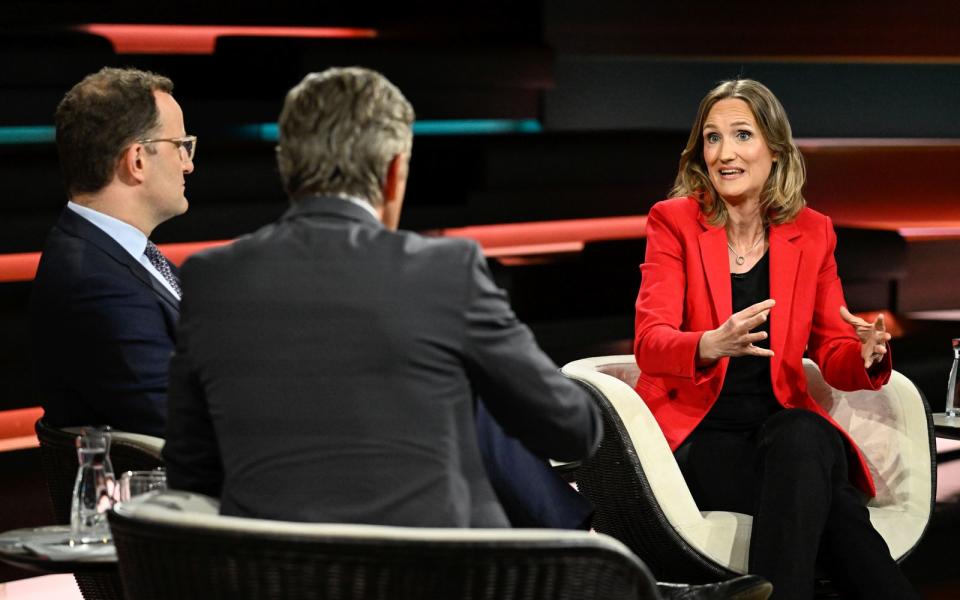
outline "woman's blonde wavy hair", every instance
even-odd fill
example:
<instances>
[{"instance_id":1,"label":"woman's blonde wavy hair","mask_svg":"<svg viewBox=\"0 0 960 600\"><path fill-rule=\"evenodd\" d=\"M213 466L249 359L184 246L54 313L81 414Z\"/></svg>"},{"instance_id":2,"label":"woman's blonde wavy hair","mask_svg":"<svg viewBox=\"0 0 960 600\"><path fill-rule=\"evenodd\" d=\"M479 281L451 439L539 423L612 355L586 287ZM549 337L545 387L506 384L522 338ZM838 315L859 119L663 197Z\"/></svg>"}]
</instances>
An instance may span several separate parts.
<instances>
[{"instance_id":1,"label":"woman's blonde wavy hair","mask_svg":"<svg viewBox=\"0 0 960 600\"><path fill-rule=\"evenodd\" d=\"M761 83L750 79L735 79L721 82L702 99L686 146L681 155L678 172L670 196L692 196L696 198L709 222L716 226L725 225L728 215L725 203L721 201L709 177L703 156L703 126L709 112L718 101L733 98L743 100L750 108L768 146L777 158L761 194L761 211L765 224L779 224L792 221L807 203L801 192L806 176L804 160L792 137L791 128L783 106L771 91Z\"/></svg>"}]
</instances>

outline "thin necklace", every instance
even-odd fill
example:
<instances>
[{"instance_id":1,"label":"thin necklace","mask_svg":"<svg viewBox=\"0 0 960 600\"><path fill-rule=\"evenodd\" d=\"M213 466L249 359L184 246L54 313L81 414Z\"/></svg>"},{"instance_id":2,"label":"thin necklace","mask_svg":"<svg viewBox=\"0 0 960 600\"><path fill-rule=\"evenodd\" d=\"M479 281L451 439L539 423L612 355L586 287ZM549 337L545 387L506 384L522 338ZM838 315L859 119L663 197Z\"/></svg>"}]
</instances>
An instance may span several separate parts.
<instances>
[{"instance_id":1,"label":"thin necklace","mask_svg":"<svg viewBox=\"0 0 960 600\"><path fill-rule=\"evenodd\" d=\"M728 247L735 257L735 261L737 265L743 265L745 261L745 256L753 251L765 237L765 229L750 248L750 249L742 255L737 252L728 238Z\"/></svg>"}]
</instances>

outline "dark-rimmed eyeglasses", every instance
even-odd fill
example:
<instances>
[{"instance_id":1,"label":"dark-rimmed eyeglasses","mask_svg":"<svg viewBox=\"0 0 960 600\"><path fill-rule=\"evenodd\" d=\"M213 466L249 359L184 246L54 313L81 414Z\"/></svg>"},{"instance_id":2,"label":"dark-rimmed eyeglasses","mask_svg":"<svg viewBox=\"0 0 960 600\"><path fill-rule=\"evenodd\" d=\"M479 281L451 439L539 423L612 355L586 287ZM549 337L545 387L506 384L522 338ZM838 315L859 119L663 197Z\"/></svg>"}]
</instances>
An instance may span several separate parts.
<instances>
[{"instance_id":1,"label":"dark-rimmed eyeglasses","mask_svg":"<svg viewBox=\"0 0 960 600\"><path fill-rule=\"evenodd\" d=\"M137 143L144 144L160 142L169 142L174 144L180 149L186 153L186 160L191 161L193 160L197 143L197 136L193 135L186 136L173 138L163 138L143 139L137 140Z\"/></svg>"}]
</instances>

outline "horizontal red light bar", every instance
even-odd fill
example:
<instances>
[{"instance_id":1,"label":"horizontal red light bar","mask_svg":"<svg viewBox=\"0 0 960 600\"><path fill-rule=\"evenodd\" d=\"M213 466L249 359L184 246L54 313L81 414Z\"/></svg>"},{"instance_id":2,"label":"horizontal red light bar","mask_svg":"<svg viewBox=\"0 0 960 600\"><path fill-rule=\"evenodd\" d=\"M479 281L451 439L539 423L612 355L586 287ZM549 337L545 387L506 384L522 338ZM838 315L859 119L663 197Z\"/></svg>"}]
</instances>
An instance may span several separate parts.
<instances>
[{"instance_id":1,"label":"horizontal red light bar","mask_svg":"<svg viewBox=\"0 0 960 600\"><path fill-rule=\"evenodd\" d=\"M15 282L32 281L35 277L41 252L32 252L30 253L23 253L0 255L0 283L7 282ZM178 265L182 264L189 256L201 250L229 243L229 239L216 241L161 244L159 246L164 255L172 262Z\"/></svg>"},{"instance_id":2,"label":"horizontal red light bar","mask_svg":"<svg viewBox=\"0 0 960 600\"><path fill-rule=\"evenodd\" d=\"M29 253L21 253L0 255L0 282L11 282L32 281L36 273L40 255L39 251Z\"/></svg>"},{"instance_id":3,"label":"horizontal red light bar","mask_svg":"<svg viewBox=\"0 0 960 600\"><path fill-rule=\"evenodd\" d=\"M141 24L95 24L78 25L75 29L108 38L117 54L214 54L217 37L225 36L279 37L300 38L373 38L377 36L377 30L368 28L316 27L249 26L215 25L163 25Z\"/></svg>"},{"instance_id":4,"label":"horizontal red light bar","mask_svg":"<svg viewBox=\"0 0 960 600\"><path fill-rule=\"evenodd\" d=\"M448 237L467 237L477 241L488 257L496 257L575 252L581 250L585 241L638 238L646 236L646 216L629 216L486 225L436 230L437 235ZM0 282L31 281L35 275L40 256L39 252L0 255ZM180 265L192 254L206 248L227 244L229 240L160 244L161 251L175 264Z\"/></svg>"},{"instance_id":5,"label":"horizontal red light bar","mask_svg":"<svg viewBox=\"0 0 960 600\"><path fill-rule=\"evenodd\" d=\"M39 446L34 430L34 424L43 414L43 409L39 407L28 408L0 411L0 452L24 449Z\"/></svg>"},{"instance_id":6,"label":"horizontal red light bar","mask_svg":"<svg viewBox=\"0 0 960 600\"><path fill-rule=\"evenodd\" d=\"M575 251L582 248L584 242L596 240L623 239L645 237L647 216L629 216L625 217L612 217L475 226L442 229L439 233L444 236L467 237L478 241L488 256L501 256Z\"/></svg>"},{"instance_id":7,"label":"horizontal red light bar","mask_svg":"<svg viewBox=\"0 0 960 600\"><path fill-rule=\"evenodd\" d=\"M436 230L434 234L445 237L465 237L473 239L479 243L488 257L510 257L577 252L583 249L584 243L592 241L639 238L646 237L647 216L627 216L471 226ZM865 223L835 219L838 225L882 228L896 230L909 240L960 239L960 223L947 223L940 227L914 226L904 227L894 223ZM30 281L35 277L40 252L0 255L0 282ZM192 254L203 249L229 243L229 240L161 244L162 252L174 263L180 265Z\"/></svg>"},{"instance_id":8,"label":"horizontal red light bar","mask_svg":"<svg viewBox=\"0 0 960 600\"><path fill-rule=\"evenodd\" d=\"M910 223L904 223L904 221L888 221L865 218L861 215L855 215L849 210L834 210L829 213L835 226L849 227L861 229L888 230L897 232L908 241L924 241L953 240L960 239L960 221L945 220L937 222L926 220Z\"/></svg>"},{"instance_id":9,"label":"horizontal red light bar","mask_svg":"<svg viewBox=\"0 0 960 600\"><path fill-rule=\"evenodd\" d=\"M26 408L0 411L0 438L23 437L34 434L34 424L43 415L43 409L39 407Z\"/></svg>"},{"instance_id":10,"label":"horizontal red light bar","mask_svg":"<svg viewBox=\"0 0 960 600\"><path fill-rule=\"evenodd\" d=\"M793 140L803 151L827 149L850 148L889 148L932 147L953 147L960 146L960 139L954 138L801 138L797 137Z\"/></svg>"},{"instance_id":11,"label":"horizontal red light bar","mask_svg":"<svg viewBox=\"0 0 960 600\"><path fill-rule=\"evenodd\" d=\"M210 241L161 244L159 246L165 257L178 266L182 265L185 260L193 254L205 249L220 246L231 243L233 240L219 240L215 241Z\"/></svg>"},{"instance_id":12,"label":"horizontal red light bar","mask_svg":"<svg viewBox=\"0 0 960 600\"><path fill-rule=\"evenodd\" d=\"M908 240L922 240L929 241L960 238L960 224L953 224L945 223L938 226L907 226L898 228L899 234Z\"/></svg>"}]
</instances>

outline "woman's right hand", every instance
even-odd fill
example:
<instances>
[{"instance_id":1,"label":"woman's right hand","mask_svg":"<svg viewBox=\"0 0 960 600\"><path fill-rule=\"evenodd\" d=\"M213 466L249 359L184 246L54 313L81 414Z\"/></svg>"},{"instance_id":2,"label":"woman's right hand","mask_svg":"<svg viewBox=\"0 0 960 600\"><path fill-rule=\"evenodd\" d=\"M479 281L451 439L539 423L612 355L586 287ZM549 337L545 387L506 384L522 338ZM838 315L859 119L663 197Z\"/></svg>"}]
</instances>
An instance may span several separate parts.
<instances>
[{"instance_id":1,"label":"woman's right hand","mask_svg":"<svg viewBox=\"0 0 960 600\"><path fill-rule=\"evenodd\" d=\"M757 347L754 343L767 338L767 333L763 331L752 333L750 332L768 319L770 310L775 304L775 300L767 299L732 315L718 328L704 332L699 340L697 366L708 366L724 356L755 356L772 357L775 353L769 349Z\"/></svg>"}]
</instances>

